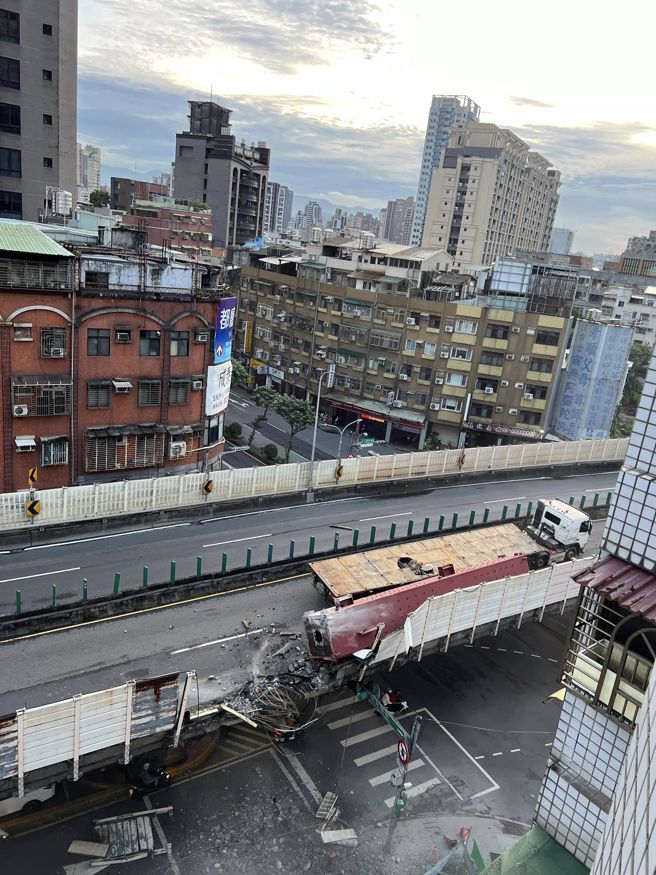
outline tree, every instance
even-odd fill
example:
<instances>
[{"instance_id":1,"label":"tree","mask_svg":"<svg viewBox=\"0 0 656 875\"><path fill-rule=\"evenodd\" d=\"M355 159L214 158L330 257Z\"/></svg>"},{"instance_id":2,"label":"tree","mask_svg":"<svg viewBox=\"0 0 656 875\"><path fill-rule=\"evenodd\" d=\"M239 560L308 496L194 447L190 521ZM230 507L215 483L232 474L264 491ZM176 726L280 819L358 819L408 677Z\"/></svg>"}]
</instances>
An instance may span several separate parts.
<instances>
[{"instance_id":1,"label":"tree","mask_svg":"<svg viewBox=\"0 0 656 875\"><path fill-rule=\"evenodd\" d=\"M262 422L267 420L269 409L276 409L280 395L276 390L271 387L265 386L260 386L255 391L253 395L253 401L255 405L263 408L263 413L258 415L251 424L251 432L248 442L248 446L251 446L257 426Z\"/></svg>"},{"instance_id":2,"label":"tree","mask_svg":"<svg viewBox=\"0 0 656 875\"><path fill-rule=\"evenodd\" d=\"M312 406L308 401L289 395L281 395L276 406L276 412L287 422L290 427L290 434L288 442L285 448L285 461L288 462L293 440L296 434L313 424L315 413Z\"/></svg>"},{"instance_id":3,"label":"tree","mask_svg":"<svg viewBox=\"0 0 656 875\"><path fill-rule=\"evenodd\" d=\"M90 204L94 207L105 207L109 206L110 201L110 197L109 193L99 190L95 190L90 193L89 198Z\"/></svg>"},{"instance_id":4,"label":"tree","mask_svg":"<svg viewBox=\"0 0 656 875\"><path fill-rule=\"evenodd\" d=\"M632 367L628 373L620 406L623 411L635 414L642 392L645 379L652 354L652 349L647 345L635 341L632 346L629 359L632 363Z\"/></svg>"},{"instance_id":5,"label":"tree","mask_svg":"<svg viewBox=\"0 0 656 875\"><path fill-rule=\"evenodd\" d=\"M243 365L234 359L231 360L232 366L232 370L231 385L234 385L240 388L246 388L248 385L248 371Z\"/></svg>"}]
</instances>

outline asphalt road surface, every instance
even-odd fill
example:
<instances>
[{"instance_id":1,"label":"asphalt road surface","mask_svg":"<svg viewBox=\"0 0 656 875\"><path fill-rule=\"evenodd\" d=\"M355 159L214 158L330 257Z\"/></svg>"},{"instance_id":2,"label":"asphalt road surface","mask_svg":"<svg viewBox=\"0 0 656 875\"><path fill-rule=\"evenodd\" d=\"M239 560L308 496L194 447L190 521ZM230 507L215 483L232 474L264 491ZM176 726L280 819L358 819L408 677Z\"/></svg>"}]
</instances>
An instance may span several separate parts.
<instances>
[{"instance_id":1,"label":"asphalt road surface","mask_svg":"<svg viewBox=\"0 0 656 875\"><path fill-rule=\"evenodd\" d=\"M590 501L596 491L603 496L615 486L617 474L610 472L578 475L564 478L505 478L495 482L437 488L406 496L388 495L344 499L243 513L204 521L178 522L158 526L35 546L18 553L0 554L0 613L5 614L15 611L15 590L21 590L23 610L50 605L53 583L57 588L57 602L75 601L81 597L83 578L88 580L90 597L111 593L115 572L121 572L121 591L138 588L142 585L143 566L148 565L150 582L169 581L171 559L176 561L176 579L195 574L196 556L203 556L203 569L220 568L222 552L229 553L228 568L243 567L247 549L251 548L253 564L266 561L269 543L274 545L274 559L289 556L289 542L294 539L297 557L307 552L310 537L315 536L317 551L331 547L338 531L343 543L351 541L355 527L361 531L360 544L368 542L372 526L377 527L376 538L387 537L392 523L396 523L399 534L410 520L415 520L415 531L427 516L436 521L441 514L449 520L454 512L465 515L475 508L480 515L489 506L492 518L498 517L505 503L514 511L515 504L543 497L567 498L586 494Z\"/></svg>"}]
</instances>

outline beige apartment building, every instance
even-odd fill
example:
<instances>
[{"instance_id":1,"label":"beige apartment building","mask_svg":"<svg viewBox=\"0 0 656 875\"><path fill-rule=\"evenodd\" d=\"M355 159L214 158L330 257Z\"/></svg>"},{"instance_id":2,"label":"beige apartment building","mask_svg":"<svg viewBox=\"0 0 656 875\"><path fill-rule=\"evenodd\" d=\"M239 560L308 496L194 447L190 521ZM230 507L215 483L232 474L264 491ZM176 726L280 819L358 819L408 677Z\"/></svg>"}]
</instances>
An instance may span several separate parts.
<instances>
[{"instance_id":1,"label":"beige apartment building","mask_svg":"<svg viewBox=\"0 0 656 875\"><path fill-rule=\"evenodd\" d=\"M481 444L534 440L542 438L554 383L561 361L569 312L565 301L550 307L542 301L539 312L531 312L531 298L494 299L495 306L488 306L485 297L475 297L473 279L465 274L421 268L421 261L415 261L410 280L392 276L404 260L372 250L362 254L359 268L336 269L333 259L307 260L297 255L271 257L261 252L249 254L250 264L241 267L236 352L250 367L252 381L269 383L280 391L316 398L319 373L331 364L337 365L334 389L322 388L322 409L341 426L360 417L369 437L407 442L420 450L430 435L434 446ZM427 250L413 249L411 253L427 255Z\"/></svg>"},{"instance_id":2,"label":"beige apartment building","mask_svg":"<svg viewBox=\"0 0 656 875\"><path fill-rule=\"evenodd\" d=\"M424 229L423 246L444 247L453 258L456 270L466 270L468 266L490 265L497 257L511 254L517 249L528 251L546 251L548 247L559 197L560 173L545 159L510 131L491 124L471 124L454 127L450 134L448 147L443 151L439 165L433 172Z\"/></svg>"}]
</instances>

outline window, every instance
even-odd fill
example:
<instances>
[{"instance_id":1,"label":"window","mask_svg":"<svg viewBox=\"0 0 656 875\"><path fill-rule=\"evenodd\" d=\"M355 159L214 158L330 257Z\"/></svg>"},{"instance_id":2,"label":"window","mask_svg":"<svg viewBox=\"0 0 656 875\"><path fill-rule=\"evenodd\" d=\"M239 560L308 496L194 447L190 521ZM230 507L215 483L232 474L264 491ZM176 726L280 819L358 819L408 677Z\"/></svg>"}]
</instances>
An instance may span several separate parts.
<instances>
[{"instance_id":1,"label":"window","mask_svg":"<svg viewBox=\"0 0 656 875\"><path fill-rule=\"evenodd\" d=\"M42 438L41 445L41 462L42 466L64 465L68 463L68 439L65 437L54 437L52 438Z\"/></svg>"},{"instance_id":2,"label":"window","mask_svg":"<svg viewBox=\"0 0 656 875\"><path fill-rule=\"evenodd\" d=\"M459 399L446 396L443 396L441 400L441 409L454 412L460 412L462 408L462 401Z\"/></svg>"},{"instance_id":3,"label":"window","mask_svg":"<svg viewBox=\"0 0 656 875\"><path fill-rule=\"evenodd\" d=\"M53 115L44 113L42 117L43 124L47 126L52 126L53 124Z\"/></svg>"},{"instance_id":4,"label":"window","mask_svg":"<svg viewBox=\"0 0 656 875\"><path fill-rule=\"evenodd\" d=\"M523 424L530 425L539 425L541 418L541 414L536 412L528 411L520 411L519 418L519 422Z\"/></svg>"},{"instance_id":5,"label":"window","mask_svg":"<svg viewBox=\"0 0 656 875\"><path fill-rule=\"evenodd\" d=\"M189 355L189 331L171 331L170 336L170 355L173 357L185 357Z\"/></svg>"},{"instance_id":6,"label":"window","mask_svg":"<svg viewBox=\"0 0 656 875\"><path fill-rule=\"evenodd\" d=\"M503 354L489 351L482 351L480 357L480 364L495 367L503 367L504 358Z\"/></svg>"},{"instance_id":7,"label":"window","mask_svg":"<svg viewBox=\"0 0 656 875\"><path fill-rule=\"evenodd\" d=\"M32 324L23 324L15 323L13 327L14 331L13 338L16 341L33 341Z\"/></svg>"},{"instance_id":8,"label":"window","mask_svg":"<svg viewBox=\"0 0 656 875\"><path fill-rule=\"evenodd\" d=\"M4 57L0 57L0 85L7 88L20 89L20 62L16 59Z\"/></svg>"},{"instance_id":9,"label":"window","mask_svg":"<svg viewBox=\"0 0 656 875\"><path fill-rule=\"evenodd\" d=\"M419 379L423 381L430 381L432 376L432 369L425 367L421 367L419 374Z\"/></svg>"},{"instance_id":10,"label":"window","mask_svg":"<svg viewBox=\"0 0 656 875\"><path fill-rule=\"evenodd\" d=\"M509 330L508 326L502 325L488 324L486 328L485 337L494 339L505 340L509 337Z\"/></svg>"},{"instance_id":11,"label":"window","mask_svg":"<svg viewBox=\"0 0 656 875\"><path fill-rule=\"evenodd\" d=\"M92 472L109 470L113 470L117 468L117 448L119 440L117 437L96 437L91 434L87 434L85 442L85 468L87 472Z\"/></svg>"},{"instance_id":12,"label":"window","mask_svg":"<svg viewBox=\"0 0 656 875\"><path fill-rule=\"evenodd\" d=\"M476 381L475 386L476 391L483 391L490 389L496 393L498 389L498 381L490 378L483 377L479 377Z\"/></svg>"},{"instance_id":13,"label":"window","mask_svg":"<svg viewBox=\"0 0 656 875\"><path fill-rule=\"evenodd\" d=\"M423 348L423 355L435 356L436 352L436 344L429 342L425 342Z\"/></svg>"},{"instance_id":14,"label":"window","mask_svg":"<svg viewBox=\"0 0 656 875\"><path fill-rule=\"evenodd\" d=\"M41 331L41 357L47 357L60 358L65 356L66 350L66 328L43 328Z\"/></svg>"},{"instance_id":15,"label":"window","mask_svg":"<svg viewBox=\"0 0 656 875\"><path fill-rule=\"evenodd\" d=\"M439 329L441 324L441 316L430 315L428 321L428 328Z\"/></svg>"},{"instance_id":16,"label":"window","mask_svg":"<svg viewBox=\"0 0 656 875\"><path fill-rule=\"evenodd\" d=\"M110 356L110 329L90 329L87 329L87 356Z\"/></svg>"},{"instance_id":17,"label":"window","mask_svg":"<svg viewBox=\"0 0 656 875\"><path fill-rule=\"evenodd\" d=\"M7 103L0 103L0 132L19 134L21 133L21 111L20 106Z\"/></svg>"},{"instance_id":18,"label":"window","mask_svg":"<svg viewBox=\"0 0 656 875\"><path fill-rule=\"evenodd\" d=\"M189 146L181 145L179 148L179 157L189 158L193 157L193 147Z\"/></svg>"},{"instance_id":19,"label":"window","mask_svg":"<svg viewBox=\"0 0 656 875\"><path fill-rule=\"evenodd\" d=\"M91 271L87 270L85 273L84 282L86 288L101 289L109 289L109 272L101 271Z\"/></svg>"},{"instance_id":20,"label":"window","mask_svg":"<svg viewBox=\"0 0 656 875\"><path fill-rule=\"evenodd\" d=\"M462 347L454 346L451 347L450 356L452 359L456 359L464 361L472 361L472 350L467 347Z\"/></svg>"},{"instance_id":21,"label":"window","mask_svg":"<svg viewBox=\"0 0 656 875\"><path fill-rule=\"evenodd\" d=\"M43 156L43 164L44 168L52 168L53 166L53 158Z\"/></svg>"},{"instance_id":22,"label":"window","mask_svg":"<svg viewBox=\"0 0 656 875\"><path fill-rule=\"evenodd\" d=\"M46 69L42 69L42 77L43 81L47 81L52 82L53 80L53 74L52 70Z\"/></svg>"},{"instance_id":23,"label":"window","mask_svg":"<svg viewBox=\"0 0 656 875\"><path fill-rule=\"evenodd\" d=\"M559 332L538 330L535 340L536 343L549 346L558 346L560 338Z\"/></svg>"},{"instance_id":24,"label":"window","mask_svg":"<svg viewBox=\"0 0 656 875\"><path fill-rule=\"evenodd\" d=\"M159 405L161 396L161 384L159 380L139 380L138 399L139 406L154 406Z\"/></svg>"},{"instance_id":25,"label":"window","mask_svg":"<svg viewBox=\"0 0 656 875\"><path fill-rule=\"evenodd\" d=\"M456 332L474 335L477 333L477 322L472 320L456 319L455 324L455 330Z\"/></svg>"},{"instance_id":26,"label":"window","mask_svg":"<svg viewBox=\"0 0 656 875\"><path fill-rule=\"evenodd\" d=\"M452 372L448 372L446 375L445 383L451 386L466 387L468 378L467 374L463 374Z\"/></svg>"},{"instance_id":27,"label":"window","mask_svg":"<svg viewBox=\"0 0 656 875\"><path fill-rule=\"evenodd\" d=\"M551 360L536 358L532 358L529 366L529 370L537 372L546 373L551 373L552 371L554 362Z\"/></svg>"},{"instance_id":28,"label":"window","mask_svg":"<svg viewBox=\"0 0 656 875\"><path fill-rule=\"evenodd\" d=\"M140 356L160 356L161 340L161 332L152 330L140 330L140 343L139 352Z\"/></svg>"},{"instance_id":29,"label":"window","mask_svg":"<svg viewBox=\"0 0 656 875\"><path fill-rule=\"evenodd\" d=\"M484 418L491 418L493 410L492 405L488 405L480 404L473 403L470 409L470 415L475 417Z\"/></svg>"},{"instance_id":30,"label":"window","mask_svg":"<svg viewBox=\"0 0 656 875\"><path fill-rule=\"evenodd\" d=\"M15 12L6 10L0 10L0 40L13 43L20 43L20 14Z\"/></svg>"},{"instance_id":31,"label":"window","mask_svg":"<svg viewBox=\"0 0 656 875\"><path fill-rule=\"evenodd\" d=\"M0 218L22 219L22 193L5 191L0 191Z\"/></svg>"},{"instance_id":32,"label":"window","mask_svg":"<svg viewBox=\"0 0 656 875\"><path fill-rule=\"evenodd\" d=\"M42 29L43 35L50 36L54 35L53 34L53 29L52 25L44 23L43 22Z\"/></svg>"},{"instance_id":33,"label":"window","mask_svg":"<svg viewBox=\"0 0 656 875\"><path fill-rule=\"evenodd\" d=\"M416 352L417 343L414 339L406 339L405 344L405 352Z\"/></svg>"},{"instance_id":34,"label":"window","mask_svg":"<svg viewBox=\"0 0 656 875\"><path fill-rule=\"evenodd\" d=\"M191 382L187 377L183 379L171 379L169 383L169 403L172 405L179 405L188 403L190 390Z\"/></svg>"},{"instance_id":35,"label":"window","mask_svg":"<svg viewBox=\"0 0 656 875\"><path fill-rule=\"evenodd\" d=\"M108 380L104 381L98 380L96 381L89 381L87 384L87 408L110 408L111 383Z\"/></svg>"},{"instance_id":36,"label":"window","mask_svg":"<svg viewBox=\"0 0 656 875\"><path fill-rule=\"evenodd\" d=\"M545 400L547 396L547 387L542 385L527 384L525 388L525 393L533 395L533 400Z\"/></svg>"},{"instance_id":37,"label":"window","mask_svg":"<svg viewBox=\"0 0 656 875\"><path fill-rule=\"evenodd\" d=\"M0 148L0 176L21 177L21 151L16 149L4 148Z\"/></svg>"},{"instance_id":38,"label":"window","mask_svg":"<svg viewBox=\"0 0 656 875\"><path fill-rule=\"evenodd\" d=\"M13 382L13 404L27 407L29 416L44 416L68 414L71 412L71 405L72 387L70 383L56 383L46 384L36 383L28 384Z\"/></svg>"}]
</instances>

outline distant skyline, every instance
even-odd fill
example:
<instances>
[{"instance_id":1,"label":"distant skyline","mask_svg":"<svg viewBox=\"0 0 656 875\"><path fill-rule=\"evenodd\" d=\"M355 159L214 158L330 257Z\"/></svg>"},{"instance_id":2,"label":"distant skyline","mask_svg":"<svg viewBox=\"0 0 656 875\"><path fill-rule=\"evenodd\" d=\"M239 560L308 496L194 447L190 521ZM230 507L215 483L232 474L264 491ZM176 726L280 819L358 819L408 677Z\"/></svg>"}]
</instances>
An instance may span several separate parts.
<instances>
[{"instance_id":1,"label":"distant skyline","mask_svg":"<svg viewBox=\"0 0 656 875\"><path fill-rule=\"evenodd\" d=\"M585 5L555 0L539 21L528 19L525 4L510 0L491 5L473 0L458 23L451 10L446 30L438 6L426 0L363 0L356 5L344 0L252 0L248 7L226 0L193 6L183 0L168 0L165 16L158 0L87 0L80 5L78 138L103 148L104 174L145 175L167 169L174 155L175 132L186 128L187 99L214 98L233 110L233 132L247 141L265 139L272 150L271 179L291 187L299 197L323 199L348 208L380 209L388 200L415 195L427 117L433 92L467 94L482 106L482 120L509 127L562 171L563 182L556 224L576 230L575 248L590 252L621 252L628 237L656 227L656 103L653 99L650 28L632 28L631 41L617 39L622 19L632 22L644 20L644 4L627 0L611 19Z\"/></svg>"}]
</instances>

